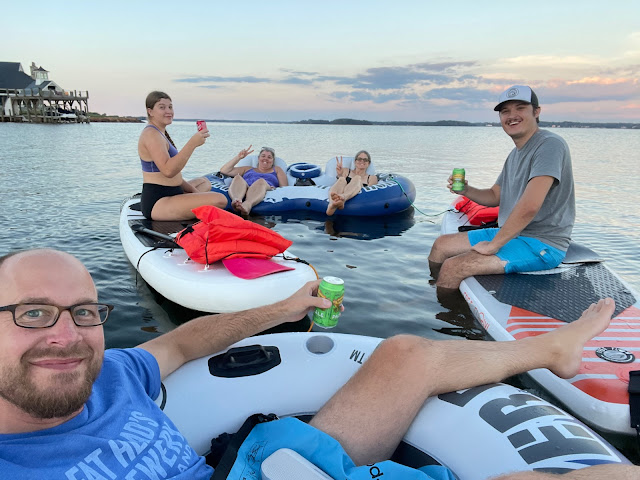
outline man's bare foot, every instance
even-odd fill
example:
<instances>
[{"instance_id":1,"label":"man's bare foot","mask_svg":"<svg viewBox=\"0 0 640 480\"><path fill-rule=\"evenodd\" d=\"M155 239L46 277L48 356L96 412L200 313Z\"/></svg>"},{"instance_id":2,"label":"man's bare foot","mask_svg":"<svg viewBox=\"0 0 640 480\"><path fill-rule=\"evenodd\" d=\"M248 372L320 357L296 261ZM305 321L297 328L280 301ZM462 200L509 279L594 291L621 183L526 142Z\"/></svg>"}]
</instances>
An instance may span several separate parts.
<instances>
[{"instance_id":1,"label":"man's bare foot","mask_svg":"<svg viewBox=\"0 0 640 480\"><path fill-rule=\"evenodd\" d=\"M615 308L615 301L609 297L590 305L583 313L579 319L547 334L539 336L534 339L545 343L539 347L549 352L549 369L561 378L571 378L577 374L581 365L584 346L587 342L604 331L608 326Z\"/></svg>"}]
</instances>

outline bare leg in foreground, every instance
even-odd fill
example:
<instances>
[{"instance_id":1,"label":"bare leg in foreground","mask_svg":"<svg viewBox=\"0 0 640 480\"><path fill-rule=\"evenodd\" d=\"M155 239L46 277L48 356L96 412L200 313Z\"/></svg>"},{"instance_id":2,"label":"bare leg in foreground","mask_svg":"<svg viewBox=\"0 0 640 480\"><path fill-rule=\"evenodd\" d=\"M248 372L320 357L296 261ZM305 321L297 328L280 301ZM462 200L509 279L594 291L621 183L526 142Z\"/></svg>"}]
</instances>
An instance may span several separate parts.
<instances>
[{"instance_id":1,"label":"bare leg in foreground","mask_svg":"<svg viewBox=\"0 0 640 480\"><path fill-rule=\"evenodd\" d=\"M608 327L615 305L613 300L605 299L591 305L578 320L559 329L539 336L508 342L464 341L434 341L419 337L401 335L385 340L359 370L327 403L311 421L312 425L337 439L357 465L369 464L389 458L399 443L426 399L431 396L484 384L498 382L510 376L538 368L547 368L560 377L569 378L576 374L580 366L584 344ZM530 479L548 478L543 476Z\"/></svg>"},{"instance_id":2,"label":"bare leg in foreground","mask_svg":"<svg viewBox=\"0 0 640 480\"><path fill-rule=\"evenodd\" d=\"M638 480L640 477L640 467L631 465L613 465L599 465L569 472L560 476L552 474L533 472L524 472L508 474L498 477L494 477L494 480L606 480Z\"/></svg>"}]
</instances>

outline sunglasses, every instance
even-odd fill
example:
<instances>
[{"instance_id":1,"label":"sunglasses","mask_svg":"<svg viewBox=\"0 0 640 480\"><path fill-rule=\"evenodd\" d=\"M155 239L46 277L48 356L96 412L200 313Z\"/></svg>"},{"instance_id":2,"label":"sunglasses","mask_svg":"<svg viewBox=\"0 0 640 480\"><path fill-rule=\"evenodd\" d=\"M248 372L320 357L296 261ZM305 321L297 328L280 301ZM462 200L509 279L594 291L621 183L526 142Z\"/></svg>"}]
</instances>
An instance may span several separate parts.
<instances>
[{"instance_id":1,"label":"sunglasses","mask_svg":"<svg viewBox=\"0 0 640 480\"><path fill-rule=\"evenodd\" d=\"M267 151L271 153L275 158L275 150L273 148L267 147L262 147L260 151L261 154L263 151Z\"/></svg>"}]
</instances>

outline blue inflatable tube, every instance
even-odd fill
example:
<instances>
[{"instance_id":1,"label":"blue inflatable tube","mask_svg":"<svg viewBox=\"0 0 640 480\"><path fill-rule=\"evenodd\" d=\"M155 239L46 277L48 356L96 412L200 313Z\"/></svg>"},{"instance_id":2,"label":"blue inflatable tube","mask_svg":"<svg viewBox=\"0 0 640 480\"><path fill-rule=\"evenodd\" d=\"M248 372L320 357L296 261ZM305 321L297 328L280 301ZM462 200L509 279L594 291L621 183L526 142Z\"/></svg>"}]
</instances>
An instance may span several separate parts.
<instances>
[{"instance_id":1,"label":"blue inflatable tube","mask_svg":"<svg viewBox=\"0 0 640 480\"><path fill-rule=\"evenodd\" d=\"M312 164L304 163L297 163L292 165L286 170L290 175L296 178L315 178L321 175L322 171L320 167L316 165Z\"/></svg>"},{"instance_id":2,"label":"blue inflatable tube","mask_svg":"<svg viewBox=\"0 0 640 480\"><path fill-rule=\"evenodd\" d=\"M416 196L415 186L409 179L401 175L389 174L381 174L377 185L364 187L358 195L346 202L344 209L336 211L335 215L374 216L389 215L404 211L412 206ZM268 192L264 200L252 209L252 213L263 215L277 214L282 212L305 211L310 211L322 213L326 212L330 187L326 185L316 185L312 186L292 186L280 187ZM231 210L228 188L223 179L211 174L205 176L212 182L212 191L224 194L228 199L227 209Z\"/></svg>"}]
</instances>

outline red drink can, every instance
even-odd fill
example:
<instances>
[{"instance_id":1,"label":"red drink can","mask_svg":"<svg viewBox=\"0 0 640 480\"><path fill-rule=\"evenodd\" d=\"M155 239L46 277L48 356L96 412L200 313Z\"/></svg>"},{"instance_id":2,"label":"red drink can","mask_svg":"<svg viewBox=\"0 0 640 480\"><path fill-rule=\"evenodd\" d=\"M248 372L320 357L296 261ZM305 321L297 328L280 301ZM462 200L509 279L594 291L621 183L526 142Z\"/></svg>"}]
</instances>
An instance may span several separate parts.
<instances>
[{"instance_id":1,"label":"red drink can","mask_svg":"<svg viewBox=\"0 0 640 480\"><path fill-rule=\"evenodd\" d=\"M197 126L197 130L200 131L207 129L207 126L206 121L202 120L199 120L196 122Z\"/></svg>"}]
</instances>

